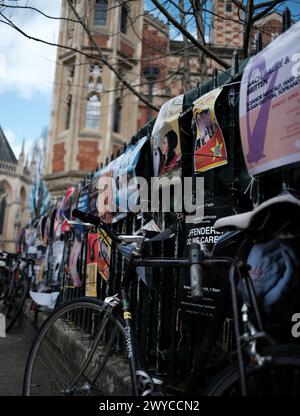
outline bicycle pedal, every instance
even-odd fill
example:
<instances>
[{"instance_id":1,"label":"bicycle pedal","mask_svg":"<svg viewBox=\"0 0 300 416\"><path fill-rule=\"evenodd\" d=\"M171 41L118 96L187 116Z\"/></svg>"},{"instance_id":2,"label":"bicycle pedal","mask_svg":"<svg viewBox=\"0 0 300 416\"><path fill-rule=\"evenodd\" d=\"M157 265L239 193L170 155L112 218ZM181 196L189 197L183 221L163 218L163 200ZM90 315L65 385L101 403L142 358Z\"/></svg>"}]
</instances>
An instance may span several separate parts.
<instances>
[{"instance_id":1,"label":"bicycle pedal","mask_svg":"<svg viewBox=\"0 0 300 416\"><path fill-rule=\"evenodd\" d=\"M153 384L156 385L163 385L164 383L164 381L163 380L156 377L152 377Z\"/></svg>"}]
</instances>

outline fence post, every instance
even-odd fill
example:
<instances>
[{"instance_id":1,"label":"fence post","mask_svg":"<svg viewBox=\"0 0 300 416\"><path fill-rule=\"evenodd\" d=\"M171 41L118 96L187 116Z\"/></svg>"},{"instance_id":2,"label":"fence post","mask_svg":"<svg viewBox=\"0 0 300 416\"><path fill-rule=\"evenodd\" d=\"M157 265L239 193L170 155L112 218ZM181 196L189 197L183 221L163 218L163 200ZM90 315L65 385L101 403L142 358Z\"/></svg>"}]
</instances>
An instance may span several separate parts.
<instances>
[{"instance_id":1,"label":"fence post","mask_svg":"<svg viewBox=\"0 0 300 416\"><path fill-rule=\"evenodd\" d=\"M216 68L214 68L212 74L212 79L213 89L218 87L218 69Z\"/></svg>"},{"instance_id":2,"label":"fence post","mask_svg":"<svg viewBox=\"0 0 300 416\"><path fill-rule=\"evenodd\" d=\"M228 96L229 112L230 112L229 117L229 138L228 161L231 180L229 189L231 193L231 203L233 210L236 208L237 201L236 200L236 186L237 178L235 158L235 146L236 142L235 137L236 132L235 113L235 108L237 100L238 93L234 84L230 89ZM234 50L232 56L231 72L231 76L234 77L239 71L239 67L238 54L236 50Z\"/></svg>"},{"instance_id":3,"label":"fence post","mask_svg":"<svg viewBox=\"0 0 300 416\"><path fill-rule=\"evenodd\" d=\"M239 59L237 50L235 49L233 52L232 56L231 67L231 76L234 77L237 73L238 75L239 69Z\"/></svg>"},{"instance_id":4,"label":"fence post","mask_svg":"<svg viewBox=\"0 0 300 416\"><path fill-rule=\"evenodd\" d=\"M255 38L256 52L257 53L261 51L263 47L262 42L262 33L260 32L256 32Z\"/></svg>"},{"instance_id":5,"label":"fence post","mask_svg":"<svg viewBox=\"0 0 300 416\"><path fill-rule=\"evenodd\" d=\"M291 13L288 7L286 7L283 14L282 19L282 32L284 32L290 28L291 24Z\"/></svg>"}]
</instances>

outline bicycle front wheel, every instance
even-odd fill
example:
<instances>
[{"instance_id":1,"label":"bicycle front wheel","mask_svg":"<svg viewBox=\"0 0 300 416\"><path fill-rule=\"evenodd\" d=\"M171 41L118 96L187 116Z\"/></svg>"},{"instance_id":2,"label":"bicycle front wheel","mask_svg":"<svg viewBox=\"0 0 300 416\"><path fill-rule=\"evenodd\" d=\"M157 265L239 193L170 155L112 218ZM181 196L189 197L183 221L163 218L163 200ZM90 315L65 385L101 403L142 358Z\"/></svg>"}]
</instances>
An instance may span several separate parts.
<instances>
[{"instance_id":1,"label":"bicycle front wheel","mask_svg":"<svg viewBox=\"0 0 300 416\"><path fill-rule=\"evenodd\" d=\"M129 362L126 356L125 337L125 331L121 317L111 315L107 316L103 309L103 302L93 298L79 298L60 307L47 318L42 325L32 345L27 362L24 376L23 389L23 394L27 396L42 395L58 396L63 395L75 395L132 394ZM43 318L41 314L38 320Z\"/></svg>"},{"instance_id":2,"label":"bicycle front wheel","mask_svg":"<svg viewBox=\"0 0 300 416\"><path fill-rule=\"evenodd\" d=\"M295 345L282 345L272 347L264 351L264 355L271 356L271 362L259 368L252 365L247 366L245 370L247 396L300 396L300 348ZM239 371L236 365L230 367L212 383L211 387L206 394L209 396L241 396L240 385Z\"/></svg>"}]
</instances>

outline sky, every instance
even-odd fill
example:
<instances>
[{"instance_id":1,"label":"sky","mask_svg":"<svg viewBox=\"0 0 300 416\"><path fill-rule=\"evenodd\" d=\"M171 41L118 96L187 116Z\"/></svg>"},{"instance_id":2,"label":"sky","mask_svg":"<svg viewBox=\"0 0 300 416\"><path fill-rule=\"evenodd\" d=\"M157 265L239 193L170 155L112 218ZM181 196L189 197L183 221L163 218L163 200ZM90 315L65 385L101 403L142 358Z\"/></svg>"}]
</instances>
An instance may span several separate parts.
<instances>
[{"instance_id":1,"label":"sky","mask_svg":"<svg viewBox=\"0 0 300 416\"><path fill-rule=\"evenodd\" d=\"M56 48L27 39L14 29L0 22L0 123L17 157L19 156L23 139L25 139L25 149L29 152L34 139L39 137L44 127L49 126L51 106L51 98L55 68ZM10 9L10 15L6 11L6 16L10 16L15 23L27 33L39 38L52 42L56 40L58 35L59 21L48 19L33 11L18 10ZM48 15L59 17L61 0L18 0L19 5L28 4L41 10ZM294 11L300 9L299 0L285 2ZM145 4L148 9L154 9L150 1L146 0ZM6 0L5 3L12 5L16 4L16 1ZM176 39L178 34L174 32L172 36Z\"/></svg>"},{"instance_id":2,"label":"sky","mask_svg":"<svg viewBox=\"0 0 300 416\"><path fill-rule=\"evenodd\" d=\"M51 106L51 98L55 68L56 48L27 39L14 29L0 22L0 124L16 156L19 157L23 139L25 139L25 147L28 152L34 139L40 136L43 127L49 125ZM48 19L33 11L15 10L11 9L5 16L11 16L12 20L28 34L49 41L57 41L58 29L58 21ZM29 2L24 0L17 3L24 5L28 2L30 6L40 8L43 12L52 16L59 16L61 0L33 0ZM7 4L16 4L16 2L7 0Z\"/></svg>"}]
</instances>

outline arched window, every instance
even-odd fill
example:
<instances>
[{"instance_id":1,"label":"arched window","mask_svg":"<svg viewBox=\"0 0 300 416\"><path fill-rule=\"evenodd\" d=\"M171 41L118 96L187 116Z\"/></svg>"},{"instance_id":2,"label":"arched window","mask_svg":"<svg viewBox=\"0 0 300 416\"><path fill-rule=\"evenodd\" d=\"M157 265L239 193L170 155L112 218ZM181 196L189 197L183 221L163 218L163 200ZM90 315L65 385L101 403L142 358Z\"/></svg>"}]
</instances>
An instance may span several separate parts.
<instances>
[{"instance_id":1,"label":"arched window","mask_svg":"<svg viewBox=\"0 0 300 416\"><path fill-rule=\"evenodd\" d=\"M95 129L99 128L100 120L100 109L101 107L100 98L98 94L92 94L87 98L86 113L85 123L85 127L93 129Z\"/></svg>"},{"instance_id":2,"label":"arched window","mask_svg":"<svg viewBox=\"0 0 300 416\"><path fill-rule=\"evenodd\" d=\"M101 94L103 90L102 78L101 80L102 68L97 64L93 64L90 68L89 74L88 85L88 93L86 107L85 127L92 129L98 129L100 124L101 100Z\"/></svg>"},{"instance_id":3,"label":"arched window","mask_svg":"<svg viewBox=\"0 0 300 416\"><path fill-rule=\"evenodd\" d=\"M4 231L4 221L6 206L6 190L3 185L0 184L0 236L2 236Z\"/></svg>"}]
</instances>

